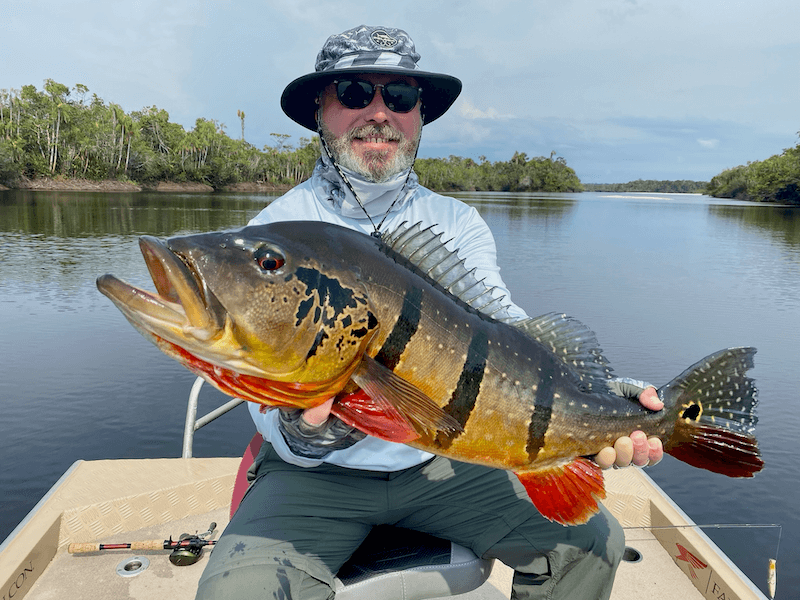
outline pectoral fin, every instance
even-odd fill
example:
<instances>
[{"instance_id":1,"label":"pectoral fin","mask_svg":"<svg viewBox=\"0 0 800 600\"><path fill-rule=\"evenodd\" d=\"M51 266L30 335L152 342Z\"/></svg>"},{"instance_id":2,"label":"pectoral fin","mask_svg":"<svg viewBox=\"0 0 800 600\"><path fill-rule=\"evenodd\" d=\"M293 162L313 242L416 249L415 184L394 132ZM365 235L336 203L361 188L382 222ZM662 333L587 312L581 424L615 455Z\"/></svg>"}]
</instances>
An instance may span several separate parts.
<instances>
[{"instance_id":1,"label":"pectoral fin","mask_svg":"<svg viewBox=\"0 0 800 600\"><path fill-rule=\"evenodd\" d=\"M337 399L332 408L332 413L347 424L369 435L388 441L400 443L407 443L417 439L419 435L410 423L392 406L386 402L374 400L361 389L356 392L344 395Z\"/></svg>"},{"instance_id":2,"label":"pectoral fin","mask_svg":"<svg viewBox=\"0 0 800 600\"><path fill-rule=\"evenodd\" d=\"M599 510L598 501L606 497L602 469L590 460L580 457L567 464L539 471L516 473L533 503L542 515L548 519L567 525L575 525L585 523Z\"/></svg>"},{"instance_id":3,"label":"pectoral fin","mask_svg":"<svg viewBox=\"0 0 800 600\"><path fill-rule=\"evenodd\" d=\"M463 431L462 427L453 417L449 415L422 391L370 357L365 356L351 379L360 386L379 408L383 410L389 415L396 414L403 421L410 424L419 436L424 433L435 435L437 431L449 434ZM363 428L366 433L371 433Z\"/></svg>"}]
</instances>

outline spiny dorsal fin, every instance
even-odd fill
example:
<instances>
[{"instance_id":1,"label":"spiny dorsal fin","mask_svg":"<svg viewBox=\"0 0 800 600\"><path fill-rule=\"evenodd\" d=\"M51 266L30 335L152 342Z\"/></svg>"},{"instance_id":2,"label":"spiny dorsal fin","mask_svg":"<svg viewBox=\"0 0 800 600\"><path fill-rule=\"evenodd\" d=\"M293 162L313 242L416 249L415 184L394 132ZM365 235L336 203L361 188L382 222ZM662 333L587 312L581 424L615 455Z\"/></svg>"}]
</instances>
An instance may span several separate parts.
<instances>
[{"instance_id":1,"label":"spiny dorsal fin","mask_svg":"<svg viewBox=\"0 0 800 600\"><path fill-rule=\"evenodd\" d=\"M396 230L383 234L382 239L387 245L410 262L426 276L445 290L468 305L486 315L503 322L513 322L507 311L508 305L502 302L504 297L494 298L494 288L489 288L483 281L475 278L475 269L467 270L462 259L458 255L458 250L453 252L444 247L449 241L442 241L442 233L437 234L432 231L433 225L423 229L420 223L409 227L404 222Z\"/></svg>"},{"instance_id":2,"label":"spiny dorsal fin","mask_svg":"<svg viewBox=\"0 0 800 600\"><path fill-rule=\"evenodd\" d=\"M515 322L513 325L535 339L549 349L577 374L584 389L588 392L610 392L606 381L612 377L612 370L602 352L594 332L578 320L561 313L549 313L544 315Z\"/></svg>"}]
</instances>

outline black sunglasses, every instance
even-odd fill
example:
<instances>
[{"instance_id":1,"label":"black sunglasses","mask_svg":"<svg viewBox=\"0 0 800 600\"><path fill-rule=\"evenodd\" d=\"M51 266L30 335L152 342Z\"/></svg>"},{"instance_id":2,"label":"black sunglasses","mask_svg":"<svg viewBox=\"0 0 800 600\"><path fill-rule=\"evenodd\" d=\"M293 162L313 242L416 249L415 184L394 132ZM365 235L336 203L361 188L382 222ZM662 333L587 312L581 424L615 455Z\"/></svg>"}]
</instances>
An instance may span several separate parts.
<instances>
[{"instance_id":1,"label":"black sunglasses","mask_svg":"<svg viewBox=\"0 0 800 600\"><path fill-rule=\"evenodd\" d=\"M337 97L340 103L347 108L354 109L361 109L366 107L372 102L376 88L380 88L383 101L390 110L397 113L406 113L412 110L417 104L421 96L422 88L415 87L407 83L399 82L384 84L373 84L367 81L350 80L337 80L333 82L336 88Z\"/></svg>"}]
</instances>

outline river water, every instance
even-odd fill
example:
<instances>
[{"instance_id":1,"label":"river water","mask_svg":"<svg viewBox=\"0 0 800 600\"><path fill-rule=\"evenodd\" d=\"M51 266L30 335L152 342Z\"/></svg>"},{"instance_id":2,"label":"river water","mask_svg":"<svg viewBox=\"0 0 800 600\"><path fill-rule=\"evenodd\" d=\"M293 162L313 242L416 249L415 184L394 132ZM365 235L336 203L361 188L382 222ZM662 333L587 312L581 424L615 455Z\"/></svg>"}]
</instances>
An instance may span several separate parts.
<instances>
[{"instance_id":1,"label":"river water","mask_svg":"<svg viewBox=\"0 0 800 600\"><path fill-rule=\"evenodd\" d=\"M652 194L540 194L472 193L458 195L479 210L497 237L499 264L514 301L532 315L561 310L592 326L617 374L639 378L661 385L704 356L727 346L757 346L755 376L760 398L757 433L767 467L753 479L739 481L691 468L669 457L648 472L698 524L779 524L782 528L711 528L706 531L762 590L766 590L767 560L779 551L778 599L800 595L800 519L794 504L800 493L800 473L794 448L800 429L798 354L800 347L800 209L720 200L698 195ZM95 286L96 276L109 272L129 282L153 289L136 241L141 234L164 236L242 226L274 197L238 194L110 194L7 191L0 195L0 541L8 534L58 478L77 459L179 457L187 394L194 377L140 336ZM255 430L245 409L241 406L196 434L194 456L239 455ZM208 411L225 399L206 385L199 411Z\"/></svg>"}]
</instances>

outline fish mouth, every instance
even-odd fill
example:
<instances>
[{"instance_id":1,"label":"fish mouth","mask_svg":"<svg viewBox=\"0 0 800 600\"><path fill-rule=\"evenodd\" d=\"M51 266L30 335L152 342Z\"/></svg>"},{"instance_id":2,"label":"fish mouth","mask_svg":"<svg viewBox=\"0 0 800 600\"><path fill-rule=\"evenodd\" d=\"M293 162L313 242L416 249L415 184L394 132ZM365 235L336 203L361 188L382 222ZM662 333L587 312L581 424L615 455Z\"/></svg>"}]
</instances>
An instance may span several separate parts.
<instances>
[{"instance_id":1,"label":"fish mouth","mask_svg":"<svg viewBox=\"0 0 800 600\"><path fill-rule=\"evenodd\" d=\"M161 340L175 345L202 361L252 375L263 376L264 372L246 361L242 345L236 342L232 321L228 313L192 266L191 262L169 248L167 244L154 237L142 236L138 242L156 289L155 293L133 286L109 274L98 277L97 284L99 291L108 297L137 329L163 349Z\"/></svg>"}]
</instances>

